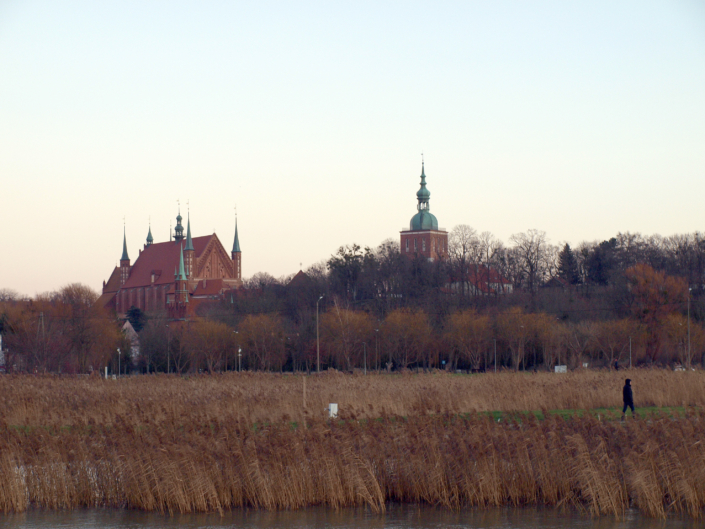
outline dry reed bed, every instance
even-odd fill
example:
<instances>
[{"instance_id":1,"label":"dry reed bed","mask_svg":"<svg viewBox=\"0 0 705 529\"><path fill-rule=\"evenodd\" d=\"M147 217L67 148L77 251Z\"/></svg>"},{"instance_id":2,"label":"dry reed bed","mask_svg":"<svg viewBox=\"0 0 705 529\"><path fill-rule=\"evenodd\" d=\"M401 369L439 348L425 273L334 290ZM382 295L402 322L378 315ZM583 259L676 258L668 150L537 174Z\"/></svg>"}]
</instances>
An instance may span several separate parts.
<instances>
[{"instance_id":1,"label":"dry reed bed","mask_svg":"<svg viewBox=\"0 0 705 529\"><path fill-rule=\"evenodd\" d=\"M316 418L304 429L281 423L256 430L241 422L217 422L197 427L184 425L186 417L166 416L157 423L141 411L128 417L117 415L110 429L85 422L69 430L3 428L0 438L0 510L22 511L33 505L56 509L97 506L123 507L165 512L208 512L243 507L290 509L322 504L337 507L365 505L381 511L387 501L412 502L449 507L521 505L575 506L593 514L621 515L630 504L657 518L674 511L701 518L705 504L705 418L696 412L678 420L662 417L621 421L599 421L595 417L497 422L483 416L462 417L447 415L327 423Z\"/></svg>"},{"instance_id":2,"label":"dry reed bed","mask_svg":"<svg viewBox=\"0 0 705 529\"><path fill-rule=\"evenodd\" d=\"M193 424L219 420L247 421L254 423L286 420L303 421L303 379L306 378L306 413L309 418L322 417L329 402L337 402L342 413L353 413L359 418L375 418L384 415L412 416L429 413L466 413L488 411L513 411L551 409L585 409L621 406L621 390L625 376L633 379L636 407L657 406L705 406L705 371L675 372L658 369L636 369L616 372L582 370L563 374L545 373L505 373L477 375L420 374L355 376L331 373L308 377L259 373L250 373L186 377L160 375L129 377L114 381L96 377L0 376L0 424L35 426L70 425L77 419L103 425L111 425L117 415L127 416L139 409L156 422L169 415L183 415Z\"/></svg>"},{"instance_id":3,"label":"dry reed bed","mask_svg":"<svg viewBox=\"0 0 705 529\"><path fill-rule=\"evenodd\" d=\"M307 378L307 428L290 424L302 420L303 377L260 374L190 377L149 376L107 381L96 378L0 376L0 511L22 511L32 504L55 509L85 506L116 506L168 512L207 512L247 506L271 509L295 508L323 504L336 507L366 505L381 511L387 501L417 502L448 507L514 505L577 506L595 514L621 514L631 503L653 517L675 511L701 518L705 503L705 418L696 411L676 420L665 417L620 421L600 421L594 417L496 422L482 415L459 417L456 413L473 411L611 407L619 404L624 373L582 371L565 375L504 373L479 376L423 375L350 376L335 374ZM705 405L705 375L701 372L678 373L656 370L634 370L627 373L634 381L637 406ZM322 417L327 402L338 402L345 420L330 423Z\"/></svg>"}]
</instances>

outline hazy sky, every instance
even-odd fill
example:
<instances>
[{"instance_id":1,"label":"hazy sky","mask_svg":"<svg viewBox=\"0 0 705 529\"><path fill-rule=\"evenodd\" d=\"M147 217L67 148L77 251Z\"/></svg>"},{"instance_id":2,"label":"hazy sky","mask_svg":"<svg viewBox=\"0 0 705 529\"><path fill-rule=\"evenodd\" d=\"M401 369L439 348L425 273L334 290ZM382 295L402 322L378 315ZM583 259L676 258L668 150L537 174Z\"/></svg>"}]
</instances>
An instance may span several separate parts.
<instances>
[{"instance_id":1,"label":"hazy sky","mask_svg":"<svg viewBox=\"0 0 705 529\"><path fill-rule=\"evenodd\" d=\"M48 2L0 0L0 219L2 230L0 285L30 295L79 281L98 289L121 257L124 215L129 252L134 263L147 234L149 217L156 242L165 241L180 198L185 218L188 199L194 236L216 232L228 251L232 248L234 209L237 205L245 277L262 270L279 277L327 258L345 243L376 246L387 238L396 239L415 211L421 156L424 151L432 211L446 229L465 223L503 239L531 228L545 230L553 243L610 238L621 230L668 235L703 230L705 189L705 3L696 1L522 2L231 2Z\"/></svg>"}]
</instances>

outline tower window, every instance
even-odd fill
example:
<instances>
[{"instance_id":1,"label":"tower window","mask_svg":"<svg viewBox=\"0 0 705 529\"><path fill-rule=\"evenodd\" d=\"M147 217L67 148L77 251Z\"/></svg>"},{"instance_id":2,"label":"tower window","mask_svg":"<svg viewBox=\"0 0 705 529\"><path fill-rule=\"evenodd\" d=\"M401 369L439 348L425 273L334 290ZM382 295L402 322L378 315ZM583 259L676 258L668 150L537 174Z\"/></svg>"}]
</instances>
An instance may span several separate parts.
<instances>
[{"instance_id":1,"label":"tower window","mask_svg":"<svg viewBox=\"0 0 705 529\"><path fill-rule=\"evenodd\" d=\"M409 250L409 242L408 238L406 239L405 240L405 244L406 252L410 251Z\"/></svg>"},{"instance_id":2,"label":"tower window","mask_svg":"<svg viewBox=\"0 0 705 529\"><path fill-rule=\"evenodd\" d=\"M425 252L426 250L426 244L425 244L426 242L424 238L422 241L422 251Z\"/></svg>"},{"instance_id":3,"label":"tower window","mask_svg":"<svg viewBox=\"0 0 705 529\"><path fill-rule=\"evenodd\" d=\"M415 237L414 242L414 251L417 251L417 240Z\"/></svg>"}]
</instances>

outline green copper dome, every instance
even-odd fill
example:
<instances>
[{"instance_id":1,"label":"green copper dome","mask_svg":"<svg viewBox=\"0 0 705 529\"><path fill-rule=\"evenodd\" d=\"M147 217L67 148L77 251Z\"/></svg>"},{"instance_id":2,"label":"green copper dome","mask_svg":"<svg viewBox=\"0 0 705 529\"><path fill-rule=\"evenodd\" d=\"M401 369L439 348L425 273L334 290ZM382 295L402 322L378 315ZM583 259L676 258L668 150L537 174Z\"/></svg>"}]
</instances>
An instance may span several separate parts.
<instances>
[{"instance_id":1,"label":"green copper dome","mask_svg":"<svg viewBox=\"0 0 705 529\"><path fill-rule=\"evenodd\" d=\"M428 229L437 230L438 228L438 222L435 216L426 210L422 210L412 217L410 224L410 229L415 231L416 230L430 230Z\"/></svg>"}]
</instances>

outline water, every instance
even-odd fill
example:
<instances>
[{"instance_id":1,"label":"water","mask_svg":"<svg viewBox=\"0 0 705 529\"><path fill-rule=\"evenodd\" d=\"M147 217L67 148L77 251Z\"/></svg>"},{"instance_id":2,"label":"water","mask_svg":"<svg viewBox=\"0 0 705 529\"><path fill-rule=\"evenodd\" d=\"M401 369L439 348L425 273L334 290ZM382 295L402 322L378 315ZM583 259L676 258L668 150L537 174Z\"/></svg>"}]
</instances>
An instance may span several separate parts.
<instances>
[{"instance_id":1,"label":"water","mask_svg":"<svg viewBox=\"0 0 705 529\"><path fill-rule=\"evenodd\" d=\"M376 514L366 509L342 509L337 511L323 507L309 508L297 511L270 512L255 510L240 510L227 513L222 517L216 514L178 515L171 516L135 511L108 509L96 509L65 511L32 510L26 513L5 515L0 514L0 527L7 529L56 529L63 528L98 529L124 529L128 528L171 529L241 528L246 529L360 528L369 529L393 528L408 529L465 528L492 529L496 528L557 529L575 528L594 529L692 529L703 527L703 522L684 518L670 518L666 520L657 520L645 517L635 510L627 511L623 520L616 520L611 517L592 518L575 512L530 508L512 509L508 508L484 510L466 509L456 512L424 506L390 505L386 513Z\"/></svg>"}]
</instances>

